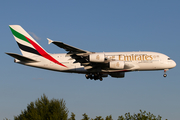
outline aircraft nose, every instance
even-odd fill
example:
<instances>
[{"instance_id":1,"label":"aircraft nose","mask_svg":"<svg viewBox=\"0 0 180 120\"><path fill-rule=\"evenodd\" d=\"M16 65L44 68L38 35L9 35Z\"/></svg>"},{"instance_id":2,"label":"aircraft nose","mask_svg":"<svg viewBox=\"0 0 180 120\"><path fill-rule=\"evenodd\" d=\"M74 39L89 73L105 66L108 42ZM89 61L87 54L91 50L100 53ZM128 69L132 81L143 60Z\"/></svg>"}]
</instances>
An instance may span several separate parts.
<instances>
[{"instance_id":1,"label":"aircraft nose","mask_svg":"<svg viewBox=\"0 0 180 120\"><path fill-rule=\"evenodd\" d=\"M174 61L170 64L172 64L172 68L174 68L176 66L176 62Z\"/></svg>"}]
</instances>

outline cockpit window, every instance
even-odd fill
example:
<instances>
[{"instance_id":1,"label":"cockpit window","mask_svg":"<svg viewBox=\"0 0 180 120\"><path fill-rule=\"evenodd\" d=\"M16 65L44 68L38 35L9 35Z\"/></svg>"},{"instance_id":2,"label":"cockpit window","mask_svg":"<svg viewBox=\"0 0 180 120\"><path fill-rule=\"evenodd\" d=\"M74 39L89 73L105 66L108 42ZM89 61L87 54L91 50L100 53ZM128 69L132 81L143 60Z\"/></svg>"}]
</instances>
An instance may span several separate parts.
<instances>
[{"instance_id":1,"label":"cockpit window","mask_svg":"<svg viewBox=\"0 0 180 120\"><path fill-rule=\"evenodd\" d=\"M168 58L168 60L171 60L171 58Z\"/></svg>"}]
</instances>

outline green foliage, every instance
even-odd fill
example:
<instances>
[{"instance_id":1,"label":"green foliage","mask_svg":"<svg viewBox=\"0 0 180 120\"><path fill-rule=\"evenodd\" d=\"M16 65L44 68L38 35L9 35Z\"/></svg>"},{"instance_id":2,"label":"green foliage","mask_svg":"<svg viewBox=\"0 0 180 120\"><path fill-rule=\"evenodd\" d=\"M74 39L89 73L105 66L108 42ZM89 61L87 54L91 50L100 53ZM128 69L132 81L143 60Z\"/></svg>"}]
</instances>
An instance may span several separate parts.
<instances>
[{"instance_id":1,"label":"green foliage","mask_svg":"<svg viewBox=\"0 0 180 120\"><path fill-rule=\"evenodd\" d=\"M157 117L149 112L148 114L145 110L143 113L141 109L140 111L141 112L136 114L130 115L130 113L126 113L125 116L126 117L120 116L118 118L118 120L161 120L162 117L159 115L157 116L159 117Z\"/></svg>"},{"instance_id":2,"label":"green foliage","mask_svg":"<svg viewBox=\"0 0 180 120\"><path fill-rule=\"evenodd\" d=\"M71 113L71 117L67 120L76 120L75 117L75 115L72 111Z\"/></svg>"},{"instance_id":3,"label":"green foliage","mask_svg":"<svg viewBox=\"0 0 180 120\"><path fill-rule=\"evenodd\" d=\"M71 117L68 119L68 109L66 108L66 104L64 100L62 99L59 100L57 99L48 100L44 93L39 100L39 97L35 102L31 102L24 111L21 111L21 114L17 116L14 117L14 120L76 120L75 117L75 115L72 111L71 113ZM141 109L139 113L131 115L129 112L124 114L124 116L122 115L118 117L118 120L161 120L162 117L159 114L157 117L149 112L147 113L145 110L143 113ZM96 118L94 119L90 118L85 112L83 115L82 113L83 119L80 120L113 120L111 115L106 117L105 119L100 116L96 116ZM9 120L6 118L2 120Z\"/></svg>"},{"instance_id":4,"label":"green foliage","mask_svg":"<svg viewBox=\"0 0 180 120\"><path fill-rule=\"evenodd\" d=\"M105 120L101 117L103 116L95 116L97 117L93 120Z\"/></svg>"},{"instance_id":5,"label":"green foliage","mask_svg":"<svg viewBox=\"0 0 180 120\"><path fill-rule=\"evenodd\" d=\"M5 120L11 120L7 118L4 118L6 119L2 119Z\"/></svg>"},{"instance_id":6,"label":"green foliage","mask_svg":"<svg viewBox=\"0 0 180 120\"><path fill-rule=\"evenodd\" d=\"M90 120L90 119L86 113L85 113L81 116L83 116L83 119L81 120Z\"/></svg>"},{"instance_id":7,"label":"green foliage","mask_svg":"<svg viewBox=\"0 0 180 120\"><path fill-rule=\"evenodd\" d=\"M48 99L45 95L44 93L42 97L41 95L41 99L36 100L35 102L31 102L29 105L28 103L27 110L21 111L21 114L17 116L14 117L15 120L66 120L68 116L68 109L66 107L65 101L62 99L58 100L56 99L48 100Z\"/></svg>"},{"instance_id":8,"label":"green foliage","mask_svg":"<svg viewBox=\"0 0 180 120\"><path fill-rule=\"evenodd\" d=\"M110 116L108 116L104 119L107 120L113 120L111 114Z\"/></svg>"},{"instance_id":9,"label":"green foliage","mask_svg":"<svg viewBox=\"0 0 180 120\"><path fill-rule=\"evenodd\" d=\"M88 116L85 112L82 116L83 116L83 119L80 120L84 120L113 120L111 115L106 117L105 119L103 118L101 117L103 116L96 116L96 118L94 119L93 118L89 119L91 118L89 117Z\"/></svg>"}]
</instances>

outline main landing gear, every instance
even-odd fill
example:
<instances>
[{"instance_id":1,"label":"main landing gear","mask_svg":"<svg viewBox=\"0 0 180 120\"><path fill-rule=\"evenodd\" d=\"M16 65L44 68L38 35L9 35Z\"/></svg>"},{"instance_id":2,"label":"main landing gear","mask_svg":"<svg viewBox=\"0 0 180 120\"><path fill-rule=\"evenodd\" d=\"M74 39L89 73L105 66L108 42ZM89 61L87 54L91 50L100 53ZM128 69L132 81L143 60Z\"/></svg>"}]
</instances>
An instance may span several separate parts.
<instances>
[{"instance_id":1,"label":"main landing gear","mask_svg":"<svg viewBox=\"0 0 180 120\"><path fill-rule=\"evenodd\" d=\"M166 72L170 69L164 69L164 72L163 77L167 77L167 76Z\"/></svg>"},{"instance_id":2,"label":"main landing gear","mask_svg":"<svg viewBox=\"0 0 180 120\"><path fill-rule=\"evenodd\" d=\"M95 74L89 73L91 74L87 74L84 76L88 79L89 79L93 80L91 79L98 80L102 81L103 79L102 80L102 75L98 73L93 73Z\"/></svg>"}]
</instances>

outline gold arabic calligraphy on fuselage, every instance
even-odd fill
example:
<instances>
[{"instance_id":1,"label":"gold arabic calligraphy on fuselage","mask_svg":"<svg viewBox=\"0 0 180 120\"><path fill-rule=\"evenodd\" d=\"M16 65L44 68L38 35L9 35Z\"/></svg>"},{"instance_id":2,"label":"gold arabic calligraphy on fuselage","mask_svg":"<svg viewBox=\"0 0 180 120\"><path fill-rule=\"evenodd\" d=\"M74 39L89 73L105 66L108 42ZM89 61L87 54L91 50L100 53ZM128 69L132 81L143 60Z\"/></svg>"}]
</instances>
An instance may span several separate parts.
<instances>
[{"instance_id":1,"label":"gold arabic calligraphy on fuselage","mask_svg":"<svg viewBox=\"0 0 180 120\"><path fill-rule=\"evenodd\" d=\"M150 61L154 59L156 57L152 55L140 54L136 54L126 55L122 54L120 55L116 56L118 55L114 56L110 56L107 58L114 59L119 59L121 61Z\"/></svg>"}]
</instances>

